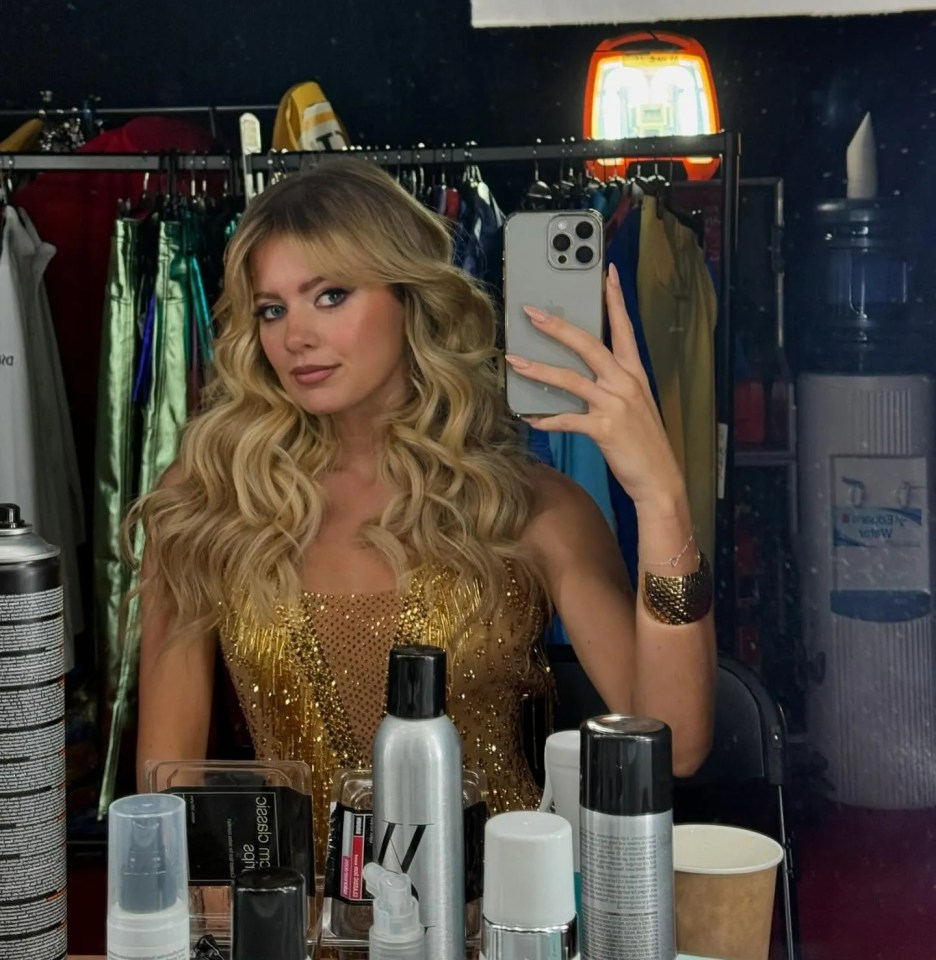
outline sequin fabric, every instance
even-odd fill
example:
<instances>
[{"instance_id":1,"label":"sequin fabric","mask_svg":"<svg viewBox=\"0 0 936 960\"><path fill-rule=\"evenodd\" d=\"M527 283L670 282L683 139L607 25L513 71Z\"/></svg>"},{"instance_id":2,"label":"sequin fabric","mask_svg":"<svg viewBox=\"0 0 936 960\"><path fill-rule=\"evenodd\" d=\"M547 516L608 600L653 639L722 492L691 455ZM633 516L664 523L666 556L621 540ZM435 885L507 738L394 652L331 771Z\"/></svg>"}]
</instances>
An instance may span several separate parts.
<instances>
[{"instance_id":1,"label":"sequin fabric","mask_svg":"<svg viewBox=\"0 0 936 960\"><path fill-rule=\"evenodd\" d=\"M252 617L247 604L229 604L221 623L221 644L259 759L304 759L313 772L317 870L323 866L331 777L341 767L370 767L372 741L385 709L387 660L394 643L417 642L443 647L448 652L448 712L463 738L465 763L486 773L492 812L535 808L541 799L523 751L521 724L523 698L544 695L550 688L548 669L539 646L545 609L511 575L506 578L498 611L491 620L470 619L480 600L479 590L460 589L450 572L414 574L406 591L344 595L305 593L297 609L282 609L275 624L263 626Z\"/></svg>"}]
</instances>

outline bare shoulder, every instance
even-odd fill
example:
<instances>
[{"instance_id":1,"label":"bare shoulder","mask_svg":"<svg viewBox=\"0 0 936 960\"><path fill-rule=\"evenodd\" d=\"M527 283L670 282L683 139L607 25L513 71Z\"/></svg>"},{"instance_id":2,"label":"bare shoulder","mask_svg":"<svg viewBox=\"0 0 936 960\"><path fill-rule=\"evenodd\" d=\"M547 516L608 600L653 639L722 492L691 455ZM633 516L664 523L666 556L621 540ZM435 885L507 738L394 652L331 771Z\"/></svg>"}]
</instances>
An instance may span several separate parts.
<instances>
[{"instance_id":1,"label":"bare shoulder","mask_svg":"<svg viewBox=\"0 0 936 960\"><path fill-rule=\"evenodd\" d=\"M165 489L180 486L184 478L184 473L181 465L177 459L164 471L157 484L158 488Z\"/></svg>"},{"instance_id":2,"label":"bare shoulder","mask_svg":"<svg viewBox=\"0 0 936 960\"><path fill-rule=\"evenodd\" d=\"M586 491L573 480L552 467L538 463L533 469L533 480L535 516L551 511L570 511L586 509L592 502Z\"/></svg>"},{"instance_id":3,"label":"bare shoulder","mask_svg":"<svg viewBox=\"0 0 936 960\"><path fill-rule=\"evenodd\" d=\"M603 539L611 532L598 506L587 492L576 482L554 469L545 465L538 465L534 470L534 512L523 537L536 552L549 555L564 547L571 548L583 542L593 542L595 537Z\"/></svg>"}]
</instances>

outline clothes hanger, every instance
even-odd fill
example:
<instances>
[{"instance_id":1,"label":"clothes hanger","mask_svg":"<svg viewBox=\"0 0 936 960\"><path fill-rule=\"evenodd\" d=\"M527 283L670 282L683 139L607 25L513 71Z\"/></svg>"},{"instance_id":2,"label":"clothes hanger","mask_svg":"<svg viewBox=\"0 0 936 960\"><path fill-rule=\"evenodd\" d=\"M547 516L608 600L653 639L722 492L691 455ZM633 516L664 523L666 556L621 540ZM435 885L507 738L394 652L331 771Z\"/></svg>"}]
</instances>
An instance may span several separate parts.
<instances>
[{"instance_id":1,"label":"clothes hanger","mask_svg":"<svg viewBox=\"0 0 936 960\"><path fill-rule=\"evenodd\" d=\"M239 119L239 126L245 195L248 202L264 190L264 178L262 172L252 172L250 157L262 151L262 135L259 121L255 114L247 112L242 114Z\"/></svg>"},{"instance_id":2,"label":"clothes hanger","mask_svg":"<svg viewBox=\"0 0 936 960\"><path fill-rule=\"evenodd\" d=\"M8 168L0 179L0 213L5 206L12 206L15 189L15 185L13 179L13 172Z\"/></svg>"},{"instance_id":3,"label":"clothes hanger","mask_svg":"<svg viewBox=\"0 0 936 960\"><path fill-rule=\"evenodd\" d=\"M470 164L466 164L463 168L457 187L461 199L466 205L466 210L470 210L476 198L477 192L477 182L474 175L475 168Z\"/></svg>"},{"instance_id":4,"label":"clothes hanger","mask_svg":"<svg viewBox=\"0 0 936 960\"><path fill-rule=\"evenodd\" d=\"M553 202L553 192L549 185L541 179L538 159L533 159L534 166L533 181L527 189L521 205L523 209L534 210L547 209Z\"/></svg>"},{"instance_id":5,"label":"clothes hanger","mask_svg":"<svg viewBox=\"0 0 936 960\"><path fill-rule=\"evenodd\" d=\"M421 163L416 169L418 184L418 195L422 202L427 205L431 204L433 192L431 184L427 183L426 171L424 166Z\"/></svg>"},{"instance_id":6,"label":"clothes hanger","mask_svg":"<svg viewBox=\"0 0 936 960\"><path fill-rule=\"evenodd\" d=\"M584 165L582 169L578 172L578 177L582 180L583 188L588 194L594 193L604 188L605 184L587 169L587 165Z\"/></svg>"},{"instance_id":7,"label":"clothes hanger","mask_svg":"<svg viewBox=\"0 0 936 960\"><path fill-rule=\"evenodd\" d=\"M629 187L632 200L638 200L645 196L652 196L657 201L656 206L657 217L662 219L664 207L668 205L668 185L665 179L659 175L658 164L655 164L655 173L647 177L643 177L642 165L638 163L636 175L629 177Z\"/></svg>"},{"instance_id":8,"label":"clothes hanger","mask_svg":"<svg viewBox=\"0 0 936 960\"><path fill-rule=\"evenodd\" d=\"M557 208L568 205L572 194L575 188L575 184L572 180L566 179L567 175L564 164L561 160L560 165L558 179L553 188L553 194L557 201Z\"/></svg>"},{"instance_id":9,"label":"clothes hanger","mask_svg":"<svg viewBox=\"0 0 936 960\"><path fill-rule=\"evenodd\" d=\"M167 155L167 169L168 181L163 208L163 212L167 219L178 219L186 205L187 198L182 194L178 180L176 165L172 156Z\"/></svg>"}]
</instances>

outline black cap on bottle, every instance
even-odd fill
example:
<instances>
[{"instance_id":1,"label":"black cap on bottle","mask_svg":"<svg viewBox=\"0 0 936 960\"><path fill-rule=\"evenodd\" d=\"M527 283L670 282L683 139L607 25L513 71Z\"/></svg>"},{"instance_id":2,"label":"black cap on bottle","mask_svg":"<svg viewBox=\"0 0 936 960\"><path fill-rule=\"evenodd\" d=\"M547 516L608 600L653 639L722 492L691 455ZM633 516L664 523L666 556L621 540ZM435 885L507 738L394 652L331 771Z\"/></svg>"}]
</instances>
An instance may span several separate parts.
<instances>
[{"instance_id":1,"label":"black cap on bottle","mask_svg":"<svg viewBox=\"0 0 936 960\"><path fill-rule=\"evenodd\" d=\"M672 753L671 730L664 722L649 718L606 715L586 720L581 727L580 803L584 808L609 815L626 816L662 813L672 809Z\"/></svg>"},{"instance_id":2,"label":"black cap on bottle","mask_svg":"<svg viewBox=\"0 0 936 960\"><path fill-rule=\"evenodd\" d=\"M434 646L413 644L401 644L391 648L389 660L387 698L387 713L395 717L414 720L435 718L446 714L446 650Z\"/></svg>"},{"instance_id":3,"label":"black cap on bottle","mask_svg":"<svg viewBox=\"0 0 936 960\"><path fill-rule=\"evenodd\" d=\"M130 826L130 841L125 860L121 865L120 884L118 898L120 907L131 913L149 913L162 911L174 905L178 896L174 871L169 867L162 822L154 816L133 820Z\"/></svg>"},{"instance_id":4,"label":"black cap on bottle","mask_svg":"<svg viewBox=\"0 0 936 960\"><path fill-rule=\"evenodd\" d=\"M232 960L307 960L308 903L304 877L297 871L288 868L273 867L244 871L233 880L232 917Z\"/></svg>"},{"instance_id":5,"label":"black cap on bottle","mask_svg":"<svg viewBox=\"0 0 936 960\"><path fill-rule=\"evenodd\" d=\"M20 529L28 525L22 520L20 507L16 504L12 503L0 503L0 529Z\"/></svg>"}]
</instances>

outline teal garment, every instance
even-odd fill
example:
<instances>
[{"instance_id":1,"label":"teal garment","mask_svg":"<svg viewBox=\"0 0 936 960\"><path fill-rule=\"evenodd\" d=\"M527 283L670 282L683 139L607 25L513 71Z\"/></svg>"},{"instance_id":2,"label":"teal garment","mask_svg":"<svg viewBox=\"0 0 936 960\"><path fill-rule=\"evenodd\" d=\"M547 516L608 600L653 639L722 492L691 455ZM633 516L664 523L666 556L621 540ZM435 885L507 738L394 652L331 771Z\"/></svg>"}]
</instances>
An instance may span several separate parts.
<instances>
[{"instance_id":1,"label":"teal garment","mask_svg":"<svg viewBox=\"0 0 936 960\"><path fill-rule=\"evenodd\" d=\"M591 438L581 434L553 432L548 435L552 462L556 469L574 480L587 491L600 509L612 531L617 534L616 518L611 499L607 464L601 451Z\"/></svg>"},{"instance_id":2,"label":"teal garment","mask_svg":"<svg viewBox=\"0 0 936 960\"><path fill-rule=\"evenodd\" d=\"M190 408L197 406L201 389L204 384L207 370L214 360L214 324L205 286L201 264L209 255L203 217L188 213L183 220L183 236L187 267L189 309L186 318L185 345L190 388Z\"/></svg>"},{"instance_id":3,"label":"teal garment","mask_svg":"<svg viewBox=\"0 0 936 960\"><path fill-rule=\"evenodd\" d=\"M158 250L154 290L155 306L148 353L143 355L149 387L142 416L137 494L142 495L151 491L177 456L180 434L188 415L188 367L186 353L186 333L191 323L189 264L183 241L183 225L178 222L162 222L159 226ZM103 816L114 795L121 742L136 691L140 639L139 600L132 595L127 605L123 642L119 645L120 663L111 719L107 755L99 805L99 815ZM138 575L123 573L131 591L139 586ZM138 532L134 546L137 557L142 553L142 534Z\"/></svg>"}]
</instances>

